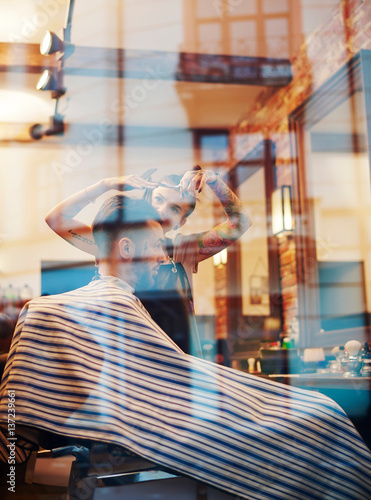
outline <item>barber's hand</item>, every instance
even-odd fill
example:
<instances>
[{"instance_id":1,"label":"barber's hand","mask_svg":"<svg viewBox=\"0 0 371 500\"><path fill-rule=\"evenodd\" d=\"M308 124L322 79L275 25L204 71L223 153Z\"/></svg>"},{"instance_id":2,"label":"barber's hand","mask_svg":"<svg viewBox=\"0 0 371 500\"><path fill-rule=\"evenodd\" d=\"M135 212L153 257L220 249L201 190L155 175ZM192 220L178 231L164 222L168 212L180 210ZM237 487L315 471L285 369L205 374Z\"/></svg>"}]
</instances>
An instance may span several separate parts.
<instances>
[{"instance_id":1,"label":"barber's hand","mask_svg":"<svg viewBox=\"0 0 371 500\"><path fill-rule=\"evenodd\" d=\"M114 177L105 179L105 183L107 187L107 189L111 189L121 191L125 191L133 189L154 189L158 187L158 183L146 180L139 176L135 175L128 175L130 176Z\"/></svg>"},{"instance_id":2,"label":"barber's hand","mask_svg":"<svg viewBox=\"0 0 371 500\"><path fill-rule=\"evenodd\" d=\"M191 170L186 172L181 179L180 184L181 192L185 193L186 192L190 192L194 194L196 193L200 193L204 187L206 182L204 173L200 167L197 165Z\"/></svg>"},{"instance_id":3,"label":"barber's hand","mask_svg":"<svg viewBox=\"0 0 371 500\"><path fill-rule=\"evenodd\" d=\"M215 181L216 175L213 171L205 171L200 168L197 164L193 170L186 172L182 178L180 184L181 190L184 192L189 191L193 193L200 193L204 188L206 184L211 183Z\"/></svg>"}]
</instances>

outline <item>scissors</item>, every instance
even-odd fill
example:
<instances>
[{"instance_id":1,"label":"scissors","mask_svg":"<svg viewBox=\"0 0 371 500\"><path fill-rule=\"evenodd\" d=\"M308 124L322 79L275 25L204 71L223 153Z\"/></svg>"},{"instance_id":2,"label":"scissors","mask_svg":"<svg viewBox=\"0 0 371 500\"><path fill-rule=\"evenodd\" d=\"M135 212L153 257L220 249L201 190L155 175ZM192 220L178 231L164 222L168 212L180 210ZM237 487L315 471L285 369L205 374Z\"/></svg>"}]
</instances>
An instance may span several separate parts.
<instances>
[{"instance_id":1,"label":"scissors","mask_svg":"<svg viewBox=\"0 0 371 500\"><path fill-rule=\"evenodd\" d=\"M157 187L163 187L173 189L180 191L182 189L181 188L180 184L175 186L162 182L156 181L152 181L150 178L154 172L155 172L159 169L155 168L151 168L144 172L140 177L143 179L145 179L155 183L159 186Z\"/></svg>"}]
</instances>

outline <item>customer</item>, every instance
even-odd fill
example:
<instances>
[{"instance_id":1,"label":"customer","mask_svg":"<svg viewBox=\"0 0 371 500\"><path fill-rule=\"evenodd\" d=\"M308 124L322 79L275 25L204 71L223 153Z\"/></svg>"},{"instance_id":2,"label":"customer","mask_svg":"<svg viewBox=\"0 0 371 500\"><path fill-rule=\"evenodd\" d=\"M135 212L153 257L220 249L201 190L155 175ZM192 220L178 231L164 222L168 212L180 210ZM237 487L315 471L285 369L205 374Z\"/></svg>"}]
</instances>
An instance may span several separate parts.
<instances>
[{"instance_id":1,"label":"customer","mask_svg":"<svg viewBox=\"0 0 371 500\"><path fill-rule=\"evenodd\" d=\"M28 426L69 437L116 444L161 465L250 500L311 500L330 499L365 500L371 497L371 454L345 414L334 402L322 395L269 381L184 354L154 322L133 293L133 288L151 284L163 258L163 233L159 223L154 220L157 214L142 200L132 200L122 194L104 202L93 224L93 235L98 248L100 278L82 288L64 294L34 299L25 306L18 323L0 391L0 421L6 429L8 414L8 390L15 392L17 427Z\"/></svg>"},{"instance_id":2,"label":"customer","mask_svg":"<svg viewBox=\"0 0 371 500\"><path fill-rule=\"evenodd\" d=\"M154 182L135 176L105 179L69 197L50 211L46 217L46 222L59 235L78 248L97 257L97 248L93 240L91 228L76 220L75 216L91 202L107 191L138 188L146 191L145 196L160 215L165 233L180 229L186 222L196 205L196 197L207 185L213 191L223 206L227 219L208 231L185 236L177 233L174 239L166 238L167 259L161 267L151 290L137 290L137 294L153 318L159 325L181 348L185 352L202 356L194 315L192 292L192 273L197 273L198 263L224 249L243 234L251 224L248 218L243 212L241 202L214 171L204 171L197 165L193 170L186 172L184 176L172 175L166 177L160 182Z\"/></svg>"}]
</instances>

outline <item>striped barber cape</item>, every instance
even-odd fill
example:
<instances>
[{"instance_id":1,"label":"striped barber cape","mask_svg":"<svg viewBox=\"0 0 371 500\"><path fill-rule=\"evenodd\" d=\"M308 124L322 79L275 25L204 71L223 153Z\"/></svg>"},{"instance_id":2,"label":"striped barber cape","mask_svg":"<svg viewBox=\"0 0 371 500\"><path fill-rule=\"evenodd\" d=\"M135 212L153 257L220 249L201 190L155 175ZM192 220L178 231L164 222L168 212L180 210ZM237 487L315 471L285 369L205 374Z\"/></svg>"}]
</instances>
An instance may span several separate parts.
<instances>
[{"instance_id":1,"label":"striped barber cape","mask_svg":"<svg viewBox=\"0 0 371 500\"><path fill-rule=\"evenodd\" d=\"M106 277L77 290L63 294L34 299L25 306L19 319L1 388L0 422L6 423L8 415L8 390L15 393L16 425L26 425L68 436L120 445L152 461L231 493L253 500L268 500L371 499L371 454L342 409L330 399L322 395L272 382L184 354L152 320L126 283L113 277Z\"/></svg>"}]
</instances>

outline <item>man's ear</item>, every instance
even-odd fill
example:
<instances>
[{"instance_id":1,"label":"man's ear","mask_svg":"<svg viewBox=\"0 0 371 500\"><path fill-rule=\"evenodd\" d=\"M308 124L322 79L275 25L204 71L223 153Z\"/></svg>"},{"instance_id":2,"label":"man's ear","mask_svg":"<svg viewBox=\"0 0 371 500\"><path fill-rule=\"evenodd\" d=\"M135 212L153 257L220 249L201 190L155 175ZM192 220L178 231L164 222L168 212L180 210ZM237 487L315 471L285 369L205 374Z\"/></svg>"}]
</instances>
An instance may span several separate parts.
<instances>
[{"instance_id":1,"label":"man's ear","mask_svg":"<svg viewBox=\"0 0 371 500\"><path fill-rule=\"evenodd\" d=\"M119 252L121 257L125 260L130 260L134 258L135 252L135 244L130 238L124 237L119 240L118 245Z\"/></svg>"}]
</instances>

